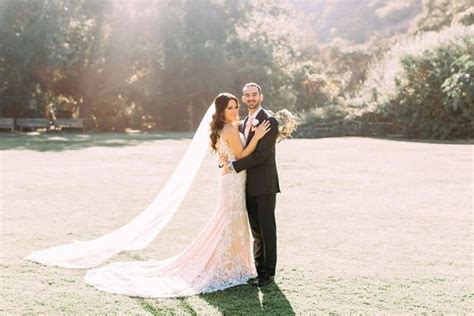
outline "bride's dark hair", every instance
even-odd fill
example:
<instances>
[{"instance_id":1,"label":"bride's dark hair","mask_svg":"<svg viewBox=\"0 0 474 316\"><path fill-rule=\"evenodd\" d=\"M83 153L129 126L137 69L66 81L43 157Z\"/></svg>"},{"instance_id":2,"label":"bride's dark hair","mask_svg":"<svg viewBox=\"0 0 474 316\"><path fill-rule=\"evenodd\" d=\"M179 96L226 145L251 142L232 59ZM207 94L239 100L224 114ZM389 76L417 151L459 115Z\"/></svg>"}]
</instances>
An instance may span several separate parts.
<instances>
[{"instance_id":1,"label":"bride's dark hair","mask_svg":"<svg viewBox=\"0 0 474 316\"><path fill-rule=\"evenodd\" d=\"M227 107L230 100L235 100L238 106L239 104L238 98L233 95L229 93L223 93L218 94L214 100L215 112L212 117L212 120L210 124L211 130L210 139L211 137L211 147L213 152L217 152L217 142L219 138L219 133L225 125L224 116L224 112Z\"/></svg>"}]
</instances>

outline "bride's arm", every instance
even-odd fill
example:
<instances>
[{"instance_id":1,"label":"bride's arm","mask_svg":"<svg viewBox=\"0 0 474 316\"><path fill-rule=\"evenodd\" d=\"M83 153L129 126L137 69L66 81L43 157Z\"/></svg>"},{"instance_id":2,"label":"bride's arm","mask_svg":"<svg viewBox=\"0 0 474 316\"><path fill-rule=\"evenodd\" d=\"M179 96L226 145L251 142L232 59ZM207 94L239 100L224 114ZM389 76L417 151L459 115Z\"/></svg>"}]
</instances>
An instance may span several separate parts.
<instances>
[{"instance_id":1,"label":"bride's arm","mask_svg":"<svg viewBox=\"0 0 474 316\"><path fill-rule=\"evenodd\" d=\"M255 151L252 154L245 158L232 162L231 166L237 173L245 169L248 169L256 166L260 164L268 158L274 150L275 143L278 136L278 121L273 117L271 117L267 120L270 122L271 128L269 132L259 141L259 144Z\"/></svg>"},{"instance_id":2,"label":"bride's arm","mask_svg":"<svg viewBox=\"0 0 474 316\"><path fill-rule=\"evenodd\" d=\"M237 159L241 159L246 157L253 153L257 146L258 142L269 130L269 122L266 121L256 128L254 136L248 145L244 148L241 142L239 132L236 128L228 127L224 128L223 133L224 140L226 140L232 152Z\"/></svg>"}]
</instances>

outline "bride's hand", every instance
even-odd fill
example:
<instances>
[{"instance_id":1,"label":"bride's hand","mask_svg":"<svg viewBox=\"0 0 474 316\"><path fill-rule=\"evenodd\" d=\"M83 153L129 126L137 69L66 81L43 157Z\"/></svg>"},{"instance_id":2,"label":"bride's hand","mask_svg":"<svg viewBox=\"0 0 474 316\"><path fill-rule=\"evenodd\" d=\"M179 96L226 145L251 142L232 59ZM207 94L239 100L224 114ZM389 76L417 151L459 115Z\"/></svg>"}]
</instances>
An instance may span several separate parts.
<instances>
[{"instance_id":1,"label":"bride's hand","mask_svg":"<svg viewBox=\"0 0 474 316\"><path fill-rule=\"evenodd\" d=\"M219 156L219 163L220 165L224 165L227 164L228 160L228 158L227 154L225 154L221 153Z\"/></svg>"},{"instance_id":2,"label":"bride's hand","mask_svg":"<svg viewBox=\"0 0 474 316\"><path fill-rule=\"evenodd\" d=\"M259 140L264 137L264 136L270 129L270 122L267 120L265 121L257 127L255 128L255 132L254 137L255 137Z\"/></svg>"}]
</instances>

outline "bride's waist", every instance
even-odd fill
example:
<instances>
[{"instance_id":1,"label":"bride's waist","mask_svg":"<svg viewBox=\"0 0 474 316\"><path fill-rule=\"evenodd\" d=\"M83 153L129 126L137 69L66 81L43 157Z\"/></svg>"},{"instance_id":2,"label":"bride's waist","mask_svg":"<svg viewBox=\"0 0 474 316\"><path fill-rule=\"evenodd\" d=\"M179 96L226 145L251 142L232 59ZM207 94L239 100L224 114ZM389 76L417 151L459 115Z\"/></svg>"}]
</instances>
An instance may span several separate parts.
<instances>
[{"instance_id":1,"label":"bride's waist","mask_svg":"<svg viewBox=\"0 0 474 316\"><path fill-rule=\"evenodd\" d=\"M222 172L220 176L222 179L222 177L231 176L240 176L238 177L245 176L246 174L246 170L242 170L242 171L238 173L234 171L222 171Z\"/></svg>"}]
</instances>

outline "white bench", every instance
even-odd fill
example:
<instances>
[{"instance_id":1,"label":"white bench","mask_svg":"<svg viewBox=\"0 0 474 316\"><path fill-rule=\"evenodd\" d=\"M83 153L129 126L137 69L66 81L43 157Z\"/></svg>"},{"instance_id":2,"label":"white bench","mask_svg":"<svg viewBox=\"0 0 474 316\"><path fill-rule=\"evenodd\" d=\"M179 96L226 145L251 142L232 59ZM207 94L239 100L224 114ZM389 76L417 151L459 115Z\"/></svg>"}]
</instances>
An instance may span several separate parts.
<instances>
[{"instance_id":1,"label":"white bench","mask_svg":"<svg viewBox=\"0 0 474 316\"><path fill-rule=\"evenodd\" d=\"M48 119L40 118L18 118L20 119L16 119L16 124L19 128L21 132L22 132L24 128L32 129L36 129L43 128L49 129L50 124Z\"/></svg>"},{"instance_id":2,"label":"white bench","mask_svg":"<svg viewBox=\"0 0 474 316\"><path fill-rule=\"evenodd\" d=\"M56 130L73 129L79 129L84 132L84 124L83 119L79 118L61 118L63 119L58 119L54 120L54 125Z\"/></svg>"},{"instance_id":3,"label":"white bench","mask_svg":"<svg viewBox=\"0 0 474 316\"><path fill-rule=\"evenodd\" d=\"M14 122L15 123L13 118L0 118L0 129L10 129L13 133L15 126Z\"/></svg>"}]
</instances>

